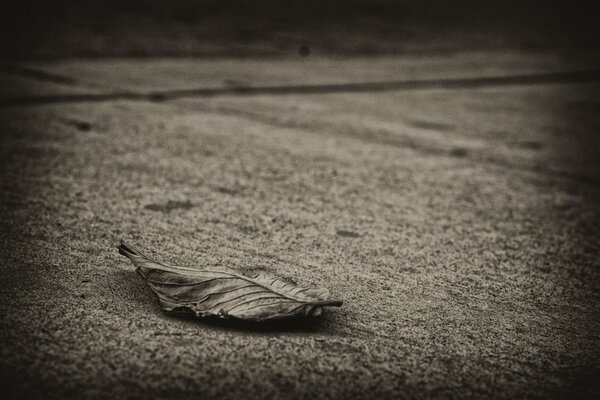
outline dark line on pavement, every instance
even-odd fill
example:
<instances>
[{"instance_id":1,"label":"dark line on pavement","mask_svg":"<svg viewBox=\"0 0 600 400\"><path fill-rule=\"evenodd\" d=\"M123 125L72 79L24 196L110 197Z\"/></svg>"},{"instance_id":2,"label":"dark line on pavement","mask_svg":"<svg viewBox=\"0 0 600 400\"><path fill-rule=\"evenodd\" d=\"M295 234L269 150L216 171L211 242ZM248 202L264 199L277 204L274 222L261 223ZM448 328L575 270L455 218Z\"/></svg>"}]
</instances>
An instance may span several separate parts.
<instances>
[{"instance_id":1,"label":"dark line on pavement","mask_svg":"<svg viewBox=\"0 0 600 400\"><path fill-rule=\"evenodd\" d=\"M360 83L275 86L262 86L254 87L248 86L213 88L204 88L181 90L170 90L150 92L123 92L100 94L86 94L10 97L0 98L0 107L59 103L100 102L116 100L145 101L159 102L181 98L206 98L220 96L284 95L303 94L324 94L423 90L446 89L466 89L509 86L600 82L600 70L588 70L554 73L473 78L433 79Z\"/></svg>"},{"instance_id":2,"label":"dark line on pavement","mask_svg":"<svg viewBox=\"0 0 600 400\"><path fill-rule=\"evenodd\" d=\"M0 70L7 74L19 76L35 80L73 86L77 85L79 83L76 80L72 78L35 69L21 66L9 64L0 64Z\"/></svg>"}]
</instances>

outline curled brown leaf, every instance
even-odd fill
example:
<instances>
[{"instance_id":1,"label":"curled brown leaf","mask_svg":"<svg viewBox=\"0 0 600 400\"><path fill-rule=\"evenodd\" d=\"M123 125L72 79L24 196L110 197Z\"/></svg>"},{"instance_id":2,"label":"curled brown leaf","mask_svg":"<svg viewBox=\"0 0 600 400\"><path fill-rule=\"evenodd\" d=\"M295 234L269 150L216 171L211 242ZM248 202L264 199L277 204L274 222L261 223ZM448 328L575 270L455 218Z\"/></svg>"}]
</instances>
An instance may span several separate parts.
<instances>
[{"instance_id":1,"label":"curled brown leaf","mask_svg":"<svg viewBox=\"0 0 600 400\"><path fill-rule=\"evenodd\" d=\"M157 295L163 309L167 311L189 310L201 317L208 316L230 317L251 320L264 320L303 315L312 316L321 314L323 306L341 306L343 301L329 299L329 291L323 288L303 288L277 277L261 274L251 277L227 271L199 270L194 268L168 265L156 261L145 255L138 249L131 245L122 242L118 247L119 253L129 258L136 267L137 271Z\"/></svg>"}]
</instances>

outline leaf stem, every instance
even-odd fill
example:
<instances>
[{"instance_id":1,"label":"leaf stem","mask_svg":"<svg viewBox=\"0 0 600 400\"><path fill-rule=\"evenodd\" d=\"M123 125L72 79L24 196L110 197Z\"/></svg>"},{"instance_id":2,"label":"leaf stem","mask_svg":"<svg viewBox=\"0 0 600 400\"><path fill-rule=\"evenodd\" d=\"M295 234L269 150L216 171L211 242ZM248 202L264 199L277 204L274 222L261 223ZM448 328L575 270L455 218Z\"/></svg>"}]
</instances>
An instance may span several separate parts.
<instances>
[{"instance_id":1,"label":"leaf stem","mask_svg":"<svg viewBox=\"0 0 600 400\"><path fill-rule=\"evenodd\" d=\"M323 306L334 306L338 307L342 306L343 302L342 300L338 300L332 299L330 300L310 301L311 305L312 304Z\"/></svg>"}]
</instances>

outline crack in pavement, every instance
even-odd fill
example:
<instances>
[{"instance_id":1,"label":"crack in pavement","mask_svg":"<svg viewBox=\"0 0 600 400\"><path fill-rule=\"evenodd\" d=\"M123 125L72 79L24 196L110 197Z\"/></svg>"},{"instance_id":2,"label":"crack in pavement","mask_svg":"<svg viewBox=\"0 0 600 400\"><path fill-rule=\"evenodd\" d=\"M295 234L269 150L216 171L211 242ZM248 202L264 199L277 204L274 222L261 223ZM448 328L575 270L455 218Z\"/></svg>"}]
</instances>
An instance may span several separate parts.
<instances>
[{"instance_id":1,"label":"crack in pavement","mask_svg":"<svg viewBox=\"0 0 600 400\"><path fill-rule=\"evenodd\" d=\"M53 73L38 69L23 66L14 64L0 64L0 71L7 75L17 76L23 78L36 81L69 86L74 87L82 87L104 89L111 90L113 94L121 94L128 93L130 92L119 91L118 88L112 87L108 85L104 85L91 82L83 81L67 76ZM88 94L84 94L86 97Z\"/></svg>"},{"instance_id":2,"label":"crack in pavement","mask_svg":"<svg viewBox=\"0 0 600 400\"><path fill-rule=\"evenodd\" d=\"M48 72L41 70L10 64L0 64L0 70L6 74L20 76L22 77L39 81L74 86L80 85L76 79L69 77Z\"/></svg>"},{"instance_id":3,"label":"crack in pavement","mask_svg":"<svg viewBox=\"0 0 600 400\"><path fill-rule=\"evenodd\" d=\"M375 82L368 82L337 84L310 84L254 87L250 86L237 86L217 88L203 88L176 90L167 90L147 92L116 92L100 94L78 94L39 96L20 96L0 98L0 107L27 106L61 103L100 102L119 100L159 102L181 98L203 98L221 96L285 95L349 93L396 91L410 91L444 89L472 89L488 87L553 84L566 84L600 82L600 70L582 70L577 71L521 75L481 77L477 78L430 79ZM18 71L40 79L66 80L72 84L77 82L69 78L29 69L18 67Z\"/></svg>"}]
</instances>

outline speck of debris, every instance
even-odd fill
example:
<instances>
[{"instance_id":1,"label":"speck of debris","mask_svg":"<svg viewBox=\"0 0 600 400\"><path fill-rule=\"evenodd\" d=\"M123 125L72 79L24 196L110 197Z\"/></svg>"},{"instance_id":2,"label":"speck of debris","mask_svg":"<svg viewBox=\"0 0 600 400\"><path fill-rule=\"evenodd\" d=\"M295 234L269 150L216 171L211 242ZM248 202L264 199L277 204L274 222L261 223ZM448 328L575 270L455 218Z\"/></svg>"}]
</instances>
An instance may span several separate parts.
<instances>
[{"instance_id":1,"label":"speck of debris","mask_svg":"<svg viewBox=\"0 0 600 400\"><path fill-rule=\"evenodd\" d=\"M311 51L310 47L307 45L303 45L299 47L299 53L302 57L306 57L310 55Z\"/></svg>"},{"instance_id":2,"label":"speck of debris","mask_svg":"<svg viewBox=\"0 0 600 400\"><path fill-rule=\"evenodd\" d=\"M362 236L357 233L351 231L343 230L337 230L336 234L341 237L356 238Z\"/></svg>"},{"instance_id":3,"label":"speck of debris","mask_svg":"<svg viewBox=\"0 0 600 400\"><path fill-rule=\"evenodd\" d=\"M218 192L230 195L234 195L238 193L238 190L237 190L233 188L229 188L221 186L217 186L213 188Z\"/></svg>"},{"instance_id":4,"label":"speck of debris","mask_svg":"<svg viewBox=\"0 0 600 400\"><path fill-rule=\"evenodd\" d=\"M460 147L456 147L451 150L450 151L450 155L454 156L455 157L466 157L468 154L468 150L464 148Z\"/></svg>"},{"instance_id":5,"label":"speck of debris","mask_svg":"<svg viewBox=\"0 0 600 400\"><path fill-rule=\"evenodd\" d=\"M179 209L189 209L193 207L193 204L188 200L183 202L179 201L168 200L166 204L147 204L144 208L151 211L157 211L165 213L168 213L174 210Z\"/></svg>"},{"instance_id":6,"label":"speck of debris","mask_svg":"<svg viewBox=\"0 0 600 400\"><path fill-rule=\"evenodd\" d=\"M408 123L412 126L419 129L431 130L443 132L451 131L456 128L450 124L431 121L419 120L415 120Z\"/></svg>"},{"instance_id":7,"label":"speck of debris","mask_svg":"<svg viewBox=\"0 0 600 400\"><path fill-rule=\"evenodd\" d=\"M67 120L68 124L73 126L77 129L82 132L88 132L92 130L92 124L86 121L76 120Z\"/></svg>"}]
</instances>

